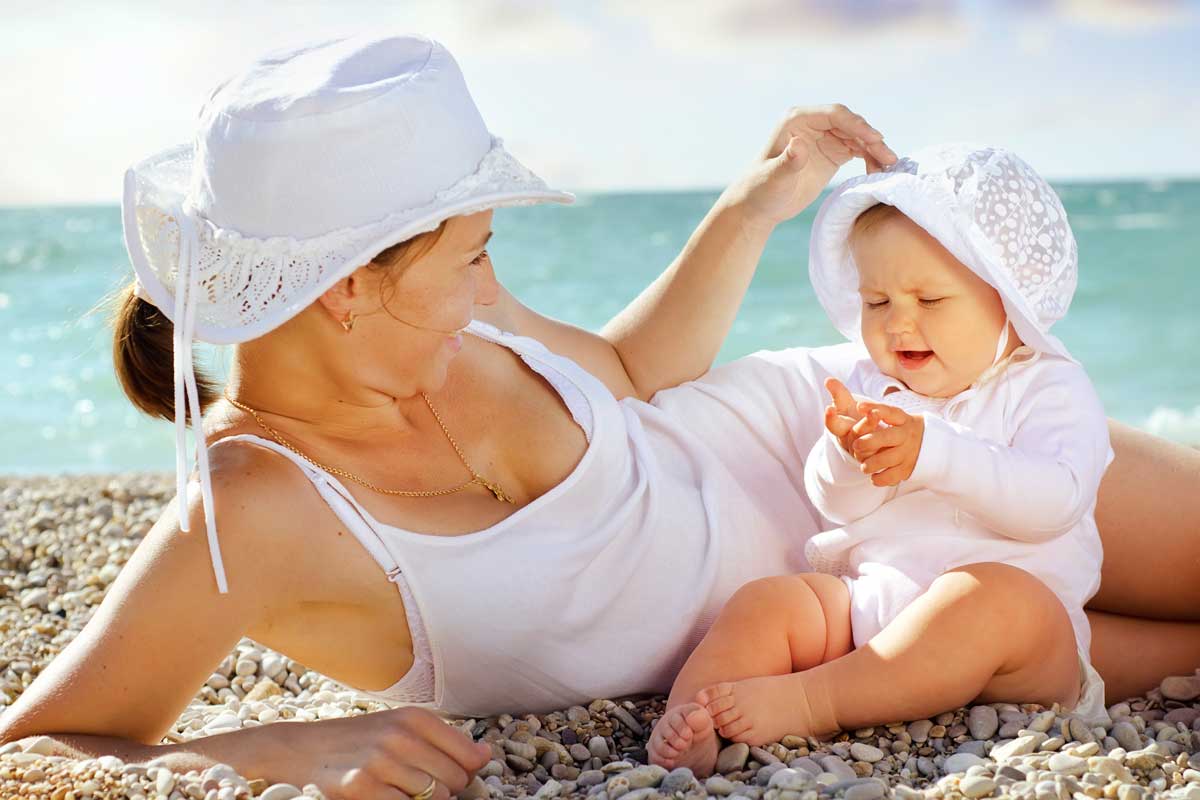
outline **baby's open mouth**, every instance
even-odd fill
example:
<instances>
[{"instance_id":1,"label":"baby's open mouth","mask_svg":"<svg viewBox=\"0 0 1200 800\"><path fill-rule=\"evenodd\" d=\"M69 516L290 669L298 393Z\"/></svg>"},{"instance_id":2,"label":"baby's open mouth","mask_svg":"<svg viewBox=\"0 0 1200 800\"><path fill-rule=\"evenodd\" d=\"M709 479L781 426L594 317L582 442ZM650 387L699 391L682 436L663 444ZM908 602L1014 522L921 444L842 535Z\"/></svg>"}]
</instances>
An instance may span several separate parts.
<instances>
[{"instance_id":1,"label":"baby's open mouth","mask_svg":"<svg viewBox=\"0 0 1200 800\"><path fill-rule=\"evenodd\" d=\"M925 364L933 356L933 351L923 351L903 350L901 351L896 351L902 366L909 368L916 368Z\"/></svg>"}]
</instances>

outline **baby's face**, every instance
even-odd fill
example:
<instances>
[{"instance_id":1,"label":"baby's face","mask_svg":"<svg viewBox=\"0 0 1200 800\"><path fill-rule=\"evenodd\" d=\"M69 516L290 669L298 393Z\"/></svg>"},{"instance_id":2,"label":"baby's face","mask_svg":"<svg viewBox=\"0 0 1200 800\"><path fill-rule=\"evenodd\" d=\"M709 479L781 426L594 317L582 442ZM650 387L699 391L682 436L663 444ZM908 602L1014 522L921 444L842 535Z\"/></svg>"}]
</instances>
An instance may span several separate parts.
<instances>
[{"instance_id":1,"label":"baby's face","mask_svg":"<svg viewBox=\"0 0 1200 800\"><path fill-rule=\"evenodd\" d=\"M862 312L861 336L874 362L884 373L905 383L911 390L927 396L948 397L965 390L992 363L1006 315L998 292L954 257L929 233L905 216L898 214L884 218L856 235L850 247L858 267ZM1010 330L1009 353L1020 343L1014 332Z\"/></svg>"}]
</instances>

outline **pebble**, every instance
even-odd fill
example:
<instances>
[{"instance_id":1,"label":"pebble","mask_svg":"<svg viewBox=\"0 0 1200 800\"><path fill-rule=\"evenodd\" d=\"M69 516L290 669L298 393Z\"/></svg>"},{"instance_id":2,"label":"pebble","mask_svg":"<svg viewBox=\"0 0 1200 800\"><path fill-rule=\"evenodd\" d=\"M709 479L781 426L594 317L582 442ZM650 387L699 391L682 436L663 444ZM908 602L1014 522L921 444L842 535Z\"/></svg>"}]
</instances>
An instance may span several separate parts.
<instances>
[{"instance_id":1,"label":"pebble","mask_svg":"<svg viewBox=\"0 0 1200 800\"><path fill-rule=\"evenodd\" d=\"M968 717L967 727L972 737L977 740L983 740L988 739L996 733L999 727L999 718L995 709L987 705L979 705L971 708Z\"/></svg>"},{"instance_id":2,"label":"pebble","mask_svg":"<svg viewBox=\"0 0 1200 800\"><path fill-rule=\"evenodd\" d=\"M965 773L970 767L986 763L983 758L968 753L958 752L946 758L942 765L942 769L945 774L960 773Z\"/></svg>"},{"instance_id":3,"label":"pebble","mask_svg":"<svg viewBox=\"0 0 1200 800\"><path fill-rule=\"evenodd\" d=\"M746 743L734 743L725 747L719 752L716 764L716 772L727 773L743 770L749 757L750 749Z\"/></svg>"},{"instance_id":4,"label":"pebble","mask_svg":"<svg viewBox=\"0 0 1200 800\"><path fill-rule=\"evenodd\" d=\"M885 757L883 751L873 746L859 742L856 742L850 745L850 755L857 760L872 764L880 761Z\"/></svg>"},{"instance_id":5,"label":"pebble","mask_svg":"<svg viewBox=\"0 0 1200 800\"><path fill-rule=\"evenodd\" d=\"M542 715L514 715L454 721L454 726L493 746L494 756L459 795L459 800L574 800L587 796L598 800L720 797L732 800L880 800L950 800L992 796L1026 800L1200 800L1200 673L1169 678L1143 697L1129 698L1109 707L1112 725L1091 727L1059 710L1030 704L992 703L946 711L931 719L888 722L819 739L791 735L753 749L736 743L721 750L721 770L701 783L685 768L668 771L645 764L645 736L664 711L665 698L603 699ZM112 478L12 479L0 484L0 511L5 538L0 557L0 712L24 691L90 618L110 585L174 492L172 477L132 475ZM180 743L217 731L230 731L279 722L332 719L382 711L390 705L360 694L246 637L231 649L170 728L165 741ZM166 768L162 758L131 766L112 756L77 761L54 756L51 736L0 746L0 797L41 796L51 800L121 797L137 800L288 800L321 797L316 787L246 780L227 764L179 775ZM33 792L18 792L22 779Z\"/></svg>"},{"instance_id":6,"label":"pebble","mask_svg":"<svg viewBox=\"0 0 1200 800\"><path fill-rule=\"evenodd\" d=\"M987 796L993 793L997 789L997 784L993 779L979 775L972 775L964 778L959 784L959 789L967 798L978 798Z\"/></svg>"}]
</instances>

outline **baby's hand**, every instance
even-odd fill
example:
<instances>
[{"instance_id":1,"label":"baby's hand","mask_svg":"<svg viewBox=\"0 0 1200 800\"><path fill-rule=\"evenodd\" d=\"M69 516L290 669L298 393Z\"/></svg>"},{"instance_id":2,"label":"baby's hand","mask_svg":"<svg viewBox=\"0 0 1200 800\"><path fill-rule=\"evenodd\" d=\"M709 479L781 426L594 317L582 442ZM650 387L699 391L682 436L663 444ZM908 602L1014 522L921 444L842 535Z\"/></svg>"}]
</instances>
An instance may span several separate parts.
<instances>
[{"instance_id":1,"label":"baby's hand","mask_svg":"<svg viewBox=\"0 0 1200 800\"><path fill-rule=\"evenodd\" d=\"M886 426L857 438L848 449L861 464L862 471L871 476L872 483L877 486L890 486L898 484L911 476L921 449L925 424L922 414L910 415L898 408L880 403L863 402L858 404L859 412L881 419Z\"/></svg>"},{"instance_id":2,"label":"baby's hand","mask_svg":"<svg viewBox=\"0 0 1200 800\"><path fill-rule=\"evenodd\" d=\"M826 378L825 385L834 402L825 408L825 427L837 437L846 451L853 454L852 444L860 437L875 430L879 421L879 415L860 412L859 404L844 385L834 377Z\"/></svg>"}]
</instances>

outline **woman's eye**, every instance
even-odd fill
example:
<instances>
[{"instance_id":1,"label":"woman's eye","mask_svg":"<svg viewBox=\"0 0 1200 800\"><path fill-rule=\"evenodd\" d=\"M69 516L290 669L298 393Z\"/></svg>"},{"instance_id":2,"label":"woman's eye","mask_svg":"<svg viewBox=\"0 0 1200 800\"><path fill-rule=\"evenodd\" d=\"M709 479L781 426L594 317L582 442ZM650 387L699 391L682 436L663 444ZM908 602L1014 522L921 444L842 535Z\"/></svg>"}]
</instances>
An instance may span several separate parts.
<instances>
[{"instance_id":1,"label":"woman's eye","mask_svg":"<svg viewBox=\"0 0 1200 800\"><path fill-rule=\"evenodd\" d=\"M489 255L486 249L485 249L476 257L470 262L473 265L477 265L481 263L485 260L489 258Z\"/></svg>"}]
</instances>

